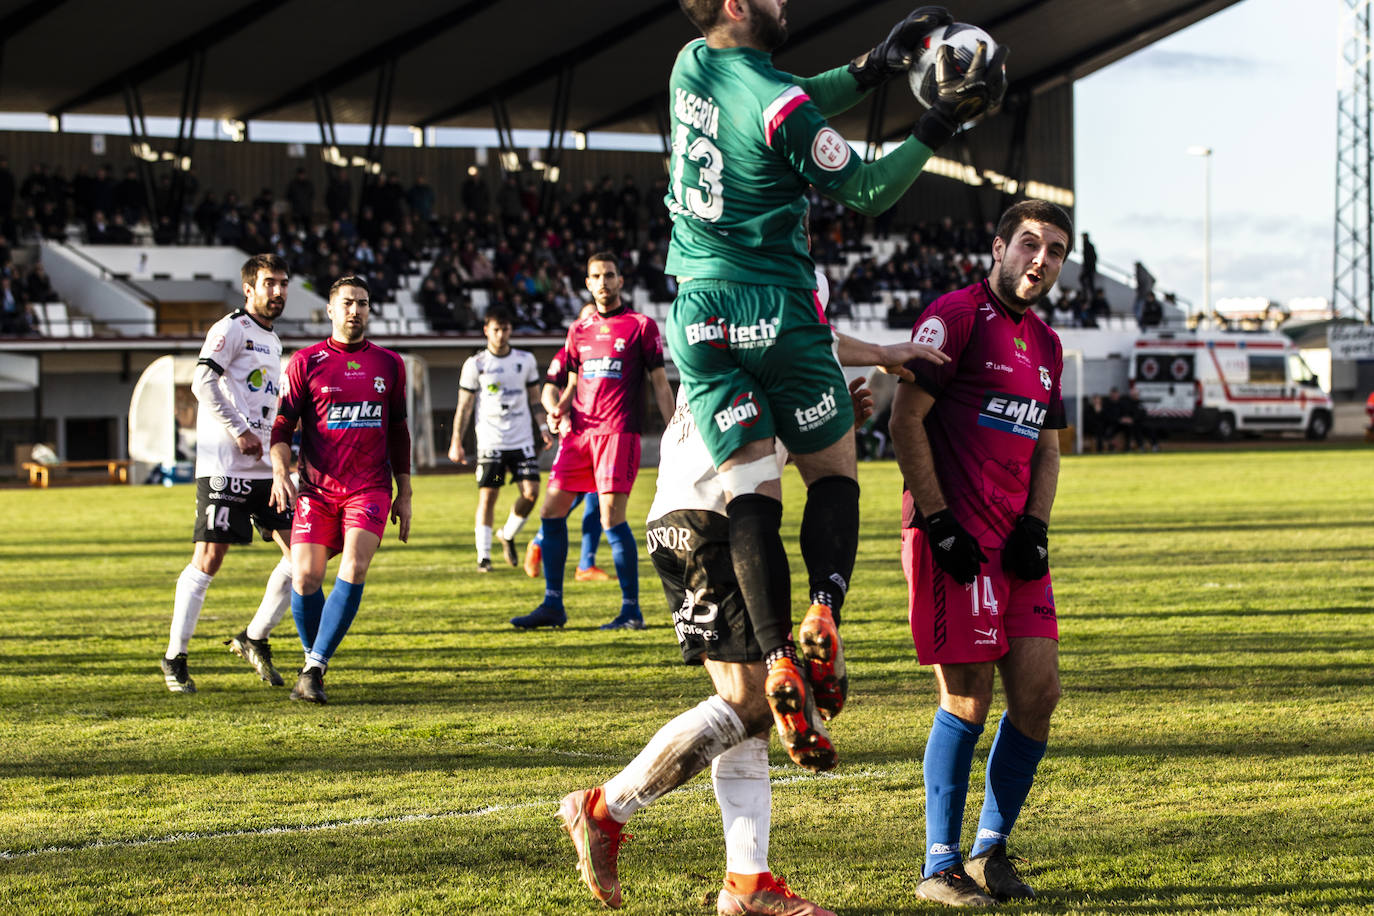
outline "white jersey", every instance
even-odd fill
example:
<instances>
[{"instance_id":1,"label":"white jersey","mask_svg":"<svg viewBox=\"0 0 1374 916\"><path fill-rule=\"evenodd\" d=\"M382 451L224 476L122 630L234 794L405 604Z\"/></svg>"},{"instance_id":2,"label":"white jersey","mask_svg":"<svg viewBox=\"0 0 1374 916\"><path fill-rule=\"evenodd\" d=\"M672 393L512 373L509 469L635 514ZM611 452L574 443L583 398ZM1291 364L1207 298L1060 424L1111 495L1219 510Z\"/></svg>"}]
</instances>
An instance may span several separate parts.
<instances>
[{"instance_id":1,"label":"white jersey","mask_svg":"<svg viewBox=\"0 0 1374 916\"><path fill-rule=\"evenodd\" d=\"M726 504L724 491L706 445L699 433L687 403L685 386L679 385L674 413L661 439L656 492L647 519L653 521L674 510L700 510L726 515ZM818 285L815 298L822 315L829 298L829 286L824 273L817 268L816 274ZM780 475L789 454L781 441L775 439L775 453Z\"/></svg>"},{"instance_id":2,"label":"white jersey","mask_svg":"<svg viewBox=\"0 0 1374 916\"><path fill-rule=\"evenodd\" d=\"M513 348L505 356L497 356L485 348L465 361L460 374L460 388L476 395L475 422L478 452L515 450L533 446L534 442L529 402L529 386L538 384L540 375L534 356L528 351Z\"/></svg>"},{"instance_id":3,"label":"white jersey","mask_svg":"<svg viewBox=\"0 0 1374 916\"><path fill-rule=\"evenodd\" d=\"M275 332L265 327L243 310L238 310L219 320L211 327L199 356L199 364L209 366L218 376L216 383L234 408L242 423L235 429L228 429L208 406L201 404L197 412L196 476L271 479L272 471L268 455L272 428L277 412L280 393L282 344ZM236 445L236 436L246 431L256 435L262 440L262 457L245 456Z\"/></svg>"},{"instance_id":4,"label":"white jersey","mask_svg":"<svg viewBox=\"0 0 1374 916\"><path fill-rule=\"evenodd\" d=\"M724 491L706 445L699 433L687 403L685 386L679 386L674 413L661 439L656 493L647 517L651 521L677 510L701 510L726 515L726 504ZM779 474L786 462L788 452L779 440L775 440Z\"/></svg>"}]
</instances>

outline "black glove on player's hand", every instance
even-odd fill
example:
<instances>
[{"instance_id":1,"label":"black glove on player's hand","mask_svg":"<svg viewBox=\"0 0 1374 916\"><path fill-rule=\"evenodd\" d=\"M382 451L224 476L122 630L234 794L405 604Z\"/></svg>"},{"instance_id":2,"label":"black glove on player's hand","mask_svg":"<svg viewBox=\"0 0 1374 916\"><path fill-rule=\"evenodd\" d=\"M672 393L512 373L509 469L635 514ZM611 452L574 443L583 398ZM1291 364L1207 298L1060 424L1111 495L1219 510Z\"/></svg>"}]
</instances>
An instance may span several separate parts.
<instances>
[{"instance_id":1,"label":"black glove on player's hand","mask_svg":"<svg viewBox=\"0 0 1374 916\"><path fill-rule=\"evenodd\" d=\"M952 24L954 20L946 9L936 6L925 6L915 10L893 28L885 40L850 63L848 69L862 88L866 90L874 88L893 76L906 72L918 55L922 39L935 28Z\"/></svg>"},{"instance_id":2,"label":"black glove on player's hand","mask_svg":"<svg viewBox=\"0 0 1374 916\"><path fill-rule=\"evenodd\" d=\"M992 58L988 60L986 44L981 41L967 71L960 75L955 62L952 48L947 45L941 48L937 57L936 72L937 94L934 106L921 117L913 131L917 139L934 151L953 135L961 125L980 119L1001 102L1006 90L1005 60L1010 50L1004 45L999 45Z\"/></svg>"},{"instance_id":3,"label":"black glove on player's hand","mask_svg":"<svg viewBox=\"0 0 1374 916\"><path fill-rule=\"evenodd\" d=\"M988 560L978 543L955 518L950 510L945 509L926 517L927 533L933 558L938 567L957 581L965 585L973 583L980 570L980 564Z\"/></svg>"},{"instance_id":4,"label":"black glove on player's hand","mask_svg":"<svg viewBox=\"0 0 1374 916\"><path fill-rule=\"evenodd\" d=\"M1003 569L1024 581L1034 581L1042 578L1049 573L1048 552L1048 529L1046 523L1031 515L1022 514L1017 519L1004 544L1001 557Z\"/></svg>"}]
</instances>

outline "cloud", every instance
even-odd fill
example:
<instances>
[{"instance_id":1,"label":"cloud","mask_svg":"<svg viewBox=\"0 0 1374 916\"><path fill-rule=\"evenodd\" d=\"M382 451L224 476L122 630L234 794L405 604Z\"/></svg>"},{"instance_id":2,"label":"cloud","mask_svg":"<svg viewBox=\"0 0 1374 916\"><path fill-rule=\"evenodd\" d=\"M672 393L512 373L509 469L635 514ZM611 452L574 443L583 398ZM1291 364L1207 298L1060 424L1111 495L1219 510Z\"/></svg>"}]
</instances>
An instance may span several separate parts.
<instances>
[{"instance_id":1,"label":"cloud","mask_svg":"<svg viewBox=\"0 0 1374 916\"><path fill-rule=\"evenodd\" d=\"M1168 77L1226 76L1233 77L1247 77L1270 73L1271 66L1254 59L1230 55L1212 54L1156 48L1147 48L1129 58L1127 65Z\"/></svg>"}]
</instances>

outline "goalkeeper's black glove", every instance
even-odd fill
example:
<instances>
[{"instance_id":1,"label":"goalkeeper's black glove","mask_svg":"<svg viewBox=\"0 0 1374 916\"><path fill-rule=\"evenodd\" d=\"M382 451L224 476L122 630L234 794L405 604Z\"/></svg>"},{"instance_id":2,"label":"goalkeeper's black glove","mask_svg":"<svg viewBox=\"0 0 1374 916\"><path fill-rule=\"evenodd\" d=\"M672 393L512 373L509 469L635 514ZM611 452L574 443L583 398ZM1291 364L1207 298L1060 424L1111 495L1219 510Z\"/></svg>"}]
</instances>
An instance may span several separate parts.
<instances>
[{"instance_id":1,"label":"goalkeeper's black glove","mask_svg":"<svg viewBox=\"0 0 1374 916\"><path fill-rule=\"evenodd\" d=\"M1006 90L1005 60L1010 50L1004 45L999 45L992 58L988 60L986 43L980 42L966 73L958 73L951 46L940 47L936 65L937 94L934 106L922 116L913 129L915 137L933 151L951 138L961 125L978 120L1000 104Z\"/></svg>"},{"instance_id":2,"label":"goalkeeper's black glove","mask_svg":"<svg viewBox=\"0 0 1374 916\"><path fill-rule=\"evenodd\" d=\"M907 72L919 53L921 40L936 27L951 25L955 21L946 9L936 6L925 6L915 10L893 28L886 39L869 51L855 59L847 67L862 89L873 89L893 76Z\"/></svg>"},{"instance_id":3,"label":"goalkeeper's black glove","mask_svg":"<svg viewBox=\"0 0 1374 916\"><path fill-rule=\"evenodd\" d=\"M973 583L987 557L976 540L957 520L949 509L945 509L926 517L927 533L933 558L938 567L957 581L965 585Z\"/></svg>"},{"instance_id":4,"label":"goalkeeper's black glove","mask_svg":"<svg viewBox=\"0 0 1374 916\"><path fill-rule=\"evenodd\" d=\"M1047 524L1034 516L1023 514L1017 518L1003 546L1001 558L1004 570L1025 581L1034 581L1042 578L1049 573Z\"/></svg>"}]
</instances>

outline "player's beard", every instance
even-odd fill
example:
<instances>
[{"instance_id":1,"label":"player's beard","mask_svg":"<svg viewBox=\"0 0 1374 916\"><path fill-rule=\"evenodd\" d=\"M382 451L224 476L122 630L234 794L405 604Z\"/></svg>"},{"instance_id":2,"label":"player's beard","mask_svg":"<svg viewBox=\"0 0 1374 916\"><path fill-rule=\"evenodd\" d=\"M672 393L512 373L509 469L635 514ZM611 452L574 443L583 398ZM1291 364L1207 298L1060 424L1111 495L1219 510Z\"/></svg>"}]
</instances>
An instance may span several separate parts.
<instances>
[{"instance_id":1,"label":"player's beard","mask_svg":"<svg viewBox=\"0 0 1374 916\"><path fill-rule=\"evenodd\" d=\"M1021 297L1017 292L1016 287L1019 279L1023 274L1014 274L1006 268L1006 261L995 265L992 280L993 289L1004 304L1024 312L1031 307L1037 305L1045 299L1052 286L1047 286L1044 294L1029 299Z\"/></svg>"},{"instance_id":2,"label":"player's beard","mask_svg":"<svg viewBox=\"0 0 1374 916\"><path fill-rule=\"evenodd\" d=\"M269 297L258 302L253 310L256 315L268 321L275 321L284 311L285 297Z\"/></svg>"},{"instance_id":3,"label":"player's beard","mask_svg":"<svg viewBox=\"0 0 1374 916\"><path fill-rule=\"evenodd\" d=\"M789 35L783 20L784 13L780 10L778 18L774 19L761 10L754 0L744 0L751 11L751 40L754 46L771 53L783 44Z\"/></svg>"}]
</instances>

